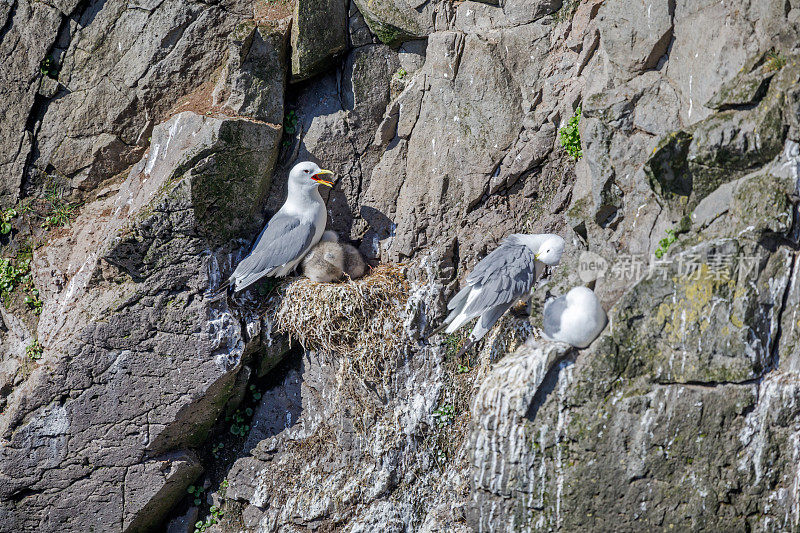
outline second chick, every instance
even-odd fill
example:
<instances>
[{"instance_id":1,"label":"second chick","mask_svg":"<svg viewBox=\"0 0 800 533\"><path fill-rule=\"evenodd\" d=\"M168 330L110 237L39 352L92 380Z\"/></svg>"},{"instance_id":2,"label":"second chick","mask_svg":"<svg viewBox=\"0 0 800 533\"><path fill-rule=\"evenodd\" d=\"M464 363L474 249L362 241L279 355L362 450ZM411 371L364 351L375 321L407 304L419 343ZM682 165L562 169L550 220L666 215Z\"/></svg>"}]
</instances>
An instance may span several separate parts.
<instances>
[{"instance_id":1,"label":"second chick","mask_svg":"<svg viewBox=\"0 0 800 533\"><path fill-rule=\"evenodd\" d=\"M363 276L366 270L366 265L358 250L350 244L339 243L337 234L332 231L326 231L319 242L305 257L302 262L304 275L313 281L320 282L331 282L340 280L346 275L352 279L357 279Z\"/></svg>"}]
</instances>

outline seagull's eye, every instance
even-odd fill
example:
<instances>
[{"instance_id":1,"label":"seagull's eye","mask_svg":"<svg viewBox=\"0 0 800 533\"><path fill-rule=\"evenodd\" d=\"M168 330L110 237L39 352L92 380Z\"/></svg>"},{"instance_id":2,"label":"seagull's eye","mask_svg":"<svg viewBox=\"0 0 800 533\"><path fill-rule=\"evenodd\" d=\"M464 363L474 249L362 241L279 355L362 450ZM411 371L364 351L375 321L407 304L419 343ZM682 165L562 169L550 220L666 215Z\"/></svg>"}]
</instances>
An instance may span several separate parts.
<instances>
[{"instance_id":1,"label":"seagull's eye","mask_svg":"<svg viewBox=\"0 0 800 533\"><path fill-rule=\"evenodd\" d=\"M307 169L304 170L305 173L309 173L309 170Z\"/></svg>"}]
</instances>

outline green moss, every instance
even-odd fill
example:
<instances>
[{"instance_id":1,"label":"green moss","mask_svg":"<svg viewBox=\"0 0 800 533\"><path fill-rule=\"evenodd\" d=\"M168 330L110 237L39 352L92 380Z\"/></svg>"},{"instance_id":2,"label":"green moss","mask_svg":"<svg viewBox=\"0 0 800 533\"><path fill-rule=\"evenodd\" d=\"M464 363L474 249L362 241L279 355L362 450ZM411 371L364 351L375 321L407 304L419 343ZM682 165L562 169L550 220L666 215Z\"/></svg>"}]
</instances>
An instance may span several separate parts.
<instances>
[{"instance_id":1,"label":"green moss","mask_svg":"<svg viewBox=\"0 0 800 533\"><path fill-rule=\"evenodd\" d=\"M584 220L588 218L588 213L589 205L591 201L589 197L584 197L575 201L571 207L567 210L566 215L571 218L578 220Z\"/></svg>"},{"instance_id":2,"label":"green moss","mask_svg":"<svg viewBox=\"0 0 800 533\"><path fill-rule=\"evenodd\" d=\"M253 155L239 155L230 154L217 159L216 171L198 176L192 181L191 190L195 216L201 231L213 242L226 242L245 231L249 230L256 207L261 204L266 194L270 180L266 177L258 175L259 163Z\"/></svg>"},{"instance_id":3,"label":"green moss","mask_svg":"<svg viewBox=\"0 0 800 533\"><path fill-rule=\"evenodd\" d=\"M385 45L396 45L405 40L423 36L415 20L408 14L397 8L392 0L357 0L357 4L369 28Z\"/></svg>"},{"instance_id":4,"label":"green moss","mask_svg":"<svg viewBox=\"0 0 800 533\"><path fill-rule=\"evenodd\" d=\"M389 24L379 23L373 20L373 25L371 28L374 33L382 43L389 45L396 45L403 41L408 36L401 29Z\"/></svg>"},{"instance_id":5,"label":"green moss","mask_svg":"<svg viewBox=\"0 0 800 533\"><path fill-rule=\"evenodd\" d=\"M687 158L689 146L692 140L692 134L682 131L677 131L667 135L661 140L644 166L645 173L653 190L667 200L673 199L676 195L688 197L692 190L692 182L687 173Z\"/></svg>"},{"instance_id":6,"label":"green moss","mask_svg":"<svg viewBox=\"0 0 800 533\"><path fill-rule=\"evenodd\" d=\"M559 23L568 20L572 19L577 9L580 4L581 0L565 0L562 5L562 6L554 15L554 19L556 23Z\"/></svg>"}]
</instances>

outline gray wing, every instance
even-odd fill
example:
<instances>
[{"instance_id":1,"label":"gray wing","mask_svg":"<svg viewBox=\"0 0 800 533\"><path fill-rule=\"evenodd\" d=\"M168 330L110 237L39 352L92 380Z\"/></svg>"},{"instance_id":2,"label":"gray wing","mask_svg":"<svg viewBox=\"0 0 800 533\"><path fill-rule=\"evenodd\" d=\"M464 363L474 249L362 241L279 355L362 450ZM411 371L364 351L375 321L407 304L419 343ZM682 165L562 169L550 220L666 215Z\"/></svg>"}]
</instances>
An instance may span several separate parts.
<instances>
[{"instance_id":1,"label":"gray wing","mask_svg":"<svg viewBox=\"0 0 800 533\"><path fill-rule=\"evenodd\" d=\"M566 295L563 295L547 303L543 312L543 326L545 334L551 338L558 334L561 328L562 316L567 307Z\"/></svg>"},{"instance_id":2,"label":"gray wing","mask_svg":"<svg viewBox=\"0 0 800 533\"><path fill-rule=\"evenodd\" d=\"M466 280L467 284L482 291L465 310L466 314L480 313L487 309L503 304L511 304L529 291L536 280L536 260L534 254L529 248L512 237L506 240L495 250L478 263Z\"/></svg>"},{"instance_id":3,"label":"gray wing","mask_svg":"<svg viewBox=\"0 0 800 533\"><path fill-rule=\"evenodd\" d=\"M507 310L513 306L513 300L512 302L501 304L485 311L475 325L469 338L475 341L480 340L494 325Z\"/></svg>"},{"instance_id":4,"label":"gray wing","mask_svg":"<svg viewBox=\"0 0 800 533\"><path fill-rule=\"evenodd\" d=\"M239 263L231 277L237 291L242 290L262 277L266 276L276 269L297 259L310 248L316 228L312 222L301 223L299 218L278 214L270 220L257 239L255 244L249 255Z\"/></svg>"}]
</instances>

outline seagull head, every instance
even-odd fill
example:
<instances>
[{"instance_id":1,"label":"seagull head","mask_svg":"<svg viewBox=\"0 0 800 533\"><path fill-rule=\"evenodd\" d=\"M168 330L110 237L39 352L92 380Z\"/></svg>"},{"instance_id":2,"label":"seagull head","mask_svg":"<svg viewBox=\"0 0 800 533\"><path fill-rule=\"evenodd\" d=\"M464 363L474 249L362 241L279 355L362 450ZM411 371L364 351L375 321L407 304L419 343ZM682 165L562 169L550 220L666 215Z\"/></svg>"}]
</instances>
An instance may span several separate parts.
<instances>
[{"instance_id":1,"label":"seagull head","mask_svg":"<svg viewBox=\"0 0 800 533\"><path fill-rule=\"evenodd\" d=\"M324 176L334 174L329 170L321 169L318 165L309 161L299 163L293 167L289 175L289 186L298 190L315 189L321 184L332 187L334 182L324 179Z\"/></svg>"},{"instance_id":2,"label":"seagull head","mask_svg":"<svg viewBox=\"0 0 800 533\"><path fill-rule=\"evenodd\" d=\"M593 291L587 287L583 286L579 286L571 289L566 296L568 303L578 305L584 305L594 303L597 299Z\"/></svg>"},{"instance_id":3,"label":"seagull head","mask_svg":"<svg viewBox=\"0 0 800 533\"><path fill-rule=\"evenodd\" d=\"M556 235L548 235L541 243L535 253L535 258L541 262L548 266L554 266L558 264L560 260L564 250L565 243L564 239Z\"/></svg>"}]
</instances>

